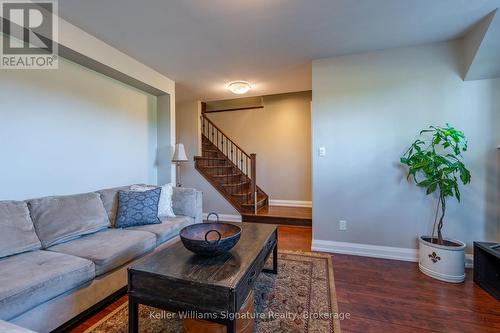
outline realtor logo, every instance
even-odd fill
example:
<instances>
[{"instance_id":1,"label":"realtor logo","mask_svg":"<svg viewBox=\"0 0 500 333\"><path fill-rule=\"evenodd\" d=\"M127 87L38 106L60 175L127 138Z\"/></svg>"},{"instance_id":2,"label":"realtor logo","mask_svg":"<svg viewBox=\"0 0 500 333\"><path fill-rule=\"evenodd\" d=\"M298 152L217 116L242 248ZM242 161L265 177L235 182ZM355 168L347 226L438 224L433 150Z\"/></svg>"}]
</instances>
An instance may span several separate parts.
<instances>
[{"instance_id":1,"label":"realtor logo","mask_svg":"<svg viewBox=\"0 0 500 333\"><path fill-rule=\"evenodd\" d=\"M57 4L57 0L24 1L16 0L0 0L0 16L2 19L2 34L0 68L5 69L58 69L57 42L58 33Z\"/></svg>"}]
</instances>

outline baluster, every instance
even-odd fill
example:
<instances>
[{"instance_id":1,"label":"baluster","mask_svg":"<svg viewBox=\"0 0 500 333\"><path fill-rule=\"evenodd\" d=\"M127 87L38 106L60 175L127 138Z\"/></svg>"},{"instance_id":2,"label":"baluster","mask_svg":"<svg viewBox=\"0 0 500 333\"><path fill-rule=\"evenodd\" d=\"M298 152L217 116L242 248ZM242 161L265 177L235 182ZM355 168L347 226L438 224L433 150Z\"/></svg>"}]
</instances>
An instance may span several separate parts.
<instances>
[{"instance_id":1,"label":"baluster","mask_svg":"<svg viewBox=\"0 0 500 333\"><path fill-rule=\"evenodd\" d=\"M252 154L250 155L251 161L251 191L253 195L254 201L254 213L256 216L257 212L257 199L258 193L257 194L256 166L256 154Z\"/></svg>"},{"instance_id":2,"label":"baluster","mask_svg":"<svg viewBox=\"0 0 500 333\"><path fill-rule=\"evenodd\" d=\"M243 170L243 157L242 153L244 152L240 151L240 169Z\"/></svg>"}]
</instances>

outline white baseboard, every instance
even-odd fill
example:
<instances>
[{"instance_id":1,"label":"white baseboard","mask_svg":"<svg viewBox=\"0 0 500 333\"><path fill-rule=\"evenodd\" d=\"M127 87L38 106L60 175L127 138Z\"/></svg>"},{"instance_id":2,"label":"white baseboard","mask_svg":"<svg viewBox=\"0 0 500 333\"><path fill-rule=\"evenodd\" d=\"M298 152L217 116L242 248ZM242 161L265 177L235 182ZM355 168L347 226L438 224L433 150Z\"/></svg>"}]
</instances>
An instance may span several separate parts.
<instances>
[{"instance_id":1,"label":"white baseboard","mask_svg":"<svg viewBox=\"0 0 500 333\"><path fill-rule=\"evenodd\" d=\"M380 258L415 262L418 261L418 249L401 248L373 245L354 243L333 241L321 240L312 240L312 250L316 251L329 252L333 253L353 255Z\"/></svg>"},{"instance_id":2,"label":"white baseboard","mask_svg":"<svg viewBox=\"0 0 500 333\"><path fill-rule=\"evenodd\" d=\"M241 215L222 214L218 214L219 216L220 221L233 222L241 222L242 220L242 219ZM205 221L209 213L203 213L203 218ZM215 216L211 216L210 219L212 220L210 221L215 220Z\"/></svg>"},{"instance_id":3,"label":"white baseboard","mask_svg":"<svg viewBox=\"0 0 500 333\"><path fill-rule=\"evenodd\" d=\"M268 201L271 206L277 206L296 207L312 207L312 202L310 201L305 201L287 200L276 200L272 199Z\"/></svg>"},{"instance_id":4,"label":"white baseboard","mask_svg":"<svg viewBox=\"0 0 500 333\"><path fill-rule=\"evenodd\" d=\"M361 256L395 260L418 262L418 250L416 249L381 246L356 243L321 240L312 240L312 250L317 251L342 254ZM465 268L473 268L473 258L472 254L465 254Z\"/></svg>"}]
</instances>

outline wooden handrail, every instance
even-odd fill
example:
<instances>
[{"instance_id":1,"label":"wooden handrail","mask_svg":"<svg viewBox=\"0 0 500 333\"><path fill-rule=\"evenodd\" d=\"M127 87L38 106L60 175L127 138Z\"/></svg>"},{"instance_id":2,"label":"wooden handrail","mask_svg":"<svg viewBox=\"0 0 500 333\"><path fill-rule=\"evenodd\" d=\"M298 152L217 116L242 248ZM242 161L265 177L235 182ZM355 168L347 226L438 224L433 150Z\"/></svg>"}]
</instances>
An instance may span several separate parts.
<instances>
[{"instance_id":1,"label":"wooden handrail","mask_svg":"<svg viewBox=\"0 0 500 333\"><path fill-rule=\"evenodd\" d=\"M233 108L214 110L207 110L205 109L203 113L211 113L226 112L235 111L246 110L257 109L261 109L265 107L263 106L251 106L249 107L245 107Z\"/></svg>"}]
</instances>

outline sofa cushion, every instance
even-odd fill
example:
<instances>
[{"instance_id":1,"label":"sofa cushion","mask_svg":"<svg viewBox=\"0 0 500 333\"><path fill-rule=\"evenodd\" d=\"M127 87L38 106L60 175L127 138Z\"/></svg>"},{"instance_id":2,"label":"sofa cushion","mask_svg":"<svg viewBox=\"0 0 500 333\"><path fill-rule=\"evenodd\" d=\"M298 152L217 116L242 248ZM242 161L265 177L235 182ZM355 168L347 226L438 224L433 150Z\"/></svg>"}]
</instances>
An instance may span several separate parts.
<instances>
[{"instance_id":1,"label":"sofa cushion","mask_svg":"<svg viewBox=\"0 0 500 333\"><path fill-rule=\"evenodd\" d=\"M14 201L0 201L0 258L28 251L39 249L41 248L41 244L35 232L34 228L26 202Z\"/></svg>"},{"instance_id":2,"label":"sofa cushion","mask_svg":"<svg viewBox=\"0 0 500 333\"><path fill-rule=\"evenodd\" d=\"M184 216L180 216L175 217L161 218L162 224L147 225L129 228L126 230L136 230L147 231L156 234L156 247L174 237L178 236L181 229L186 226L194 223L194 219L190 217Z\"/></svg>"},{"instance_id":3,"label":"sofa cushion","mask_svg":"<svg viewBox=\"0 0 500 333\"><path fill-rule=\"evenodd\" d=\"M0 319L9 320L40 304L68 291L80 286L93 279L95 275L94 265L91 261L84 259L59 253L38 250L0 259Z\"/></svg>"},{"instance_id":4,"label":"sofa cushion","mask_svg":"<svg viewBox=\"0 0 500 333\"><path fill-rule=\"evenodd\" d=\"M66 243L56 245L49 248L48 250L72 255L91 260L95 265L95 270L96 276L101 275L125 264L153 250L156 245L156 239L155 235L149 232L131 230L113 229L108 229L73 240Z\"/></svg>"},{"instance_id":5,"label":"sofa cushion","mask_svg":"<svg viewBox=\"0 0 500 333\"><path fill-rule=\"evenodd\" d=\"M198 206L197 208L197 192L195 189L189 188L174 187L173 189L172 202L173 210L176 215L183 215L191 217L196 218Z\"/></svg>"},{"instance_id":6,"label":"sofa cushion","mask_svg":"<svg viewBox=\"0 0 500 333\"><path fill-rule=\"evenodd\" d=\"M107 213L109 219L112 225L114 226L116 222L116 218L118 209L118 192L123 191L130 190L130 186L123 186L119 187L111 188L97 191L100 194L103 205Z\"/></svg>"},{"instance_id":7,"label":"sofa cushion","mask_svg":"<svg viewBox=\"0 0 500 333\"><path fill-rule=\"evenodd\" d=\"M169 217L173 217L177 216L173 213L172 204L173 185L170 183L161 186L143 185L133 185L129 188L133 191L146 191L157 188L161 187L160 200L158 206L158 218Z\"/></svg>"},{"instance_id":8,"label":"sofa cushion","mask_svg":"<svg viewBox=\"0 0 500 333\"><path fill-rule=\"evenodd\" d=\"M73 239L86 234L93 233L102 229L111 226L99 194L95 193L84 193L75 195L51 197L32 199L28 203L35 227L36 232L41 241L44 248Z\"/></svg>"},{"instance_id":9,"label":"sofa cushion","mask_svg":"<svg viewBox=\"0 0 500 333\"><path fill-rule=\"evenodd\" d=\"M151 224L157 224L161 223L158 217L158 206L161 192L161 188L156 188L146 191L119 191L119 201L118 214L115 227L120 228Z\"/></svg>"}]
</instances>

